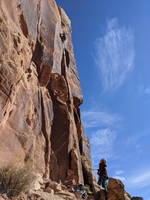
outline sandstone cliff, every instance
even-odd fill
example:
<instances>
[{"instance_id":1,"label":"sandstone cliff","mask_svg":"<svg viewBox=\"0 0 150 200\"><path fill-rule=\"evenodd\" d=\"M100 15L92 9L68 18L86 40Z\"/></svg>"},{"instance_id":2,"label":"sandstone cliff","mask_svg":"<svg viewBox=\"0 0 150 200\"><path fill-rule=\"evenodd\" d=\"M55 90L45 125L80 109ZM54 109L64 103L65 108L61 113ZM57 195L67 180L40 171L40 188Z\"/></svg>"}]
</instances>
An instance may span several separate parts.
<instances>
[{"instance_id":1,"label":"sandstone cliff","mask_svg":"<svg viewBox=\"0 0 150 200\"><path fill-rule=\"evenodd\" d=\"M36 174L38 180L35 187L37 191L19 199L61 199L77 199L78 197L68 191L65 186L81 184L88 185L92 191L96 191L96 183L95 178L91 169L90 150L88 139L84 135L80 115L80 105L83 100L81 89L74 56L71 35L71 23L69 19L62 8L58 7L55 0L0 0L0 168L11 165L18 167L24 166ZM119 200L114 197L109 200ZM8 199L4 195L1 199ZM47 180L50 180L47 187Z\"/></svg>"},{"instance_id":2,"label":"sandstone cliff","mask_svg":"<svg viewBox=\"0 0 150 200\"><path fill-rule=\"evenodd\" d=\"M83 149L83 142L86 147L87 143L83 132L80 116L80 109L79 107L82 102L82 95L73 50L71 39L71 22L63 10L57 6L55 0L15 0L11 1L7 0L0 0L0 7L0 64L0 161L0 167L10 164L28 166L41 175L54 181L65 183L71 181L77 184L85 184L87 183L92 185L93 175L87 168L91 166L86 153ZM88 159L88 164L84 161Z\"/></svg>"}]
</instances>

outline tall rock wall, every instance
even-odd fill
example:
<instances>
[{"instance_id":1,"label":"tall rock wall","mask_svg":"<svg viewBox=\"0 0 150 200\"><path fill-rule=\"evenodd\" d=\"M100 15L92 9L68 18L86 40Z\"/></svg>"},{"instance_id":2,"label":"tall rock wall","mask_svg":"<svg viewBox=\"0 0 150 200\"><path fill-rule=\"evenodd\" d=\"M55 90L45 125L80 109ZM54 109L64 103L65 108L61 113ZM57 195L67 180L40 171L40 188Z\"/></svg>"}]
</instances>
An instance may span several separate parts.
<instances>
[{"instance_id":1,"label":"tall rock wall","mask_svg":"<svg viewBox=\"0 0 150 200\"><path fill-rule=\"evenodd\" d=\"M82 102L82 96L71 39L71 22L63 10L57 6L55 0L0 0L0 167L8 165L27 166L35 172L58 182L60 181L67 184L70 181L77 183L85 183L93 180L92 175L84 164L84 171L83 168L83 155L88 160L83 149L84 138L80 116L80 109L79 107ZM89 178L84 176L85 171L90 174ZM87 167L90 168L90 163Z\"/></svg>"}]
</instances>

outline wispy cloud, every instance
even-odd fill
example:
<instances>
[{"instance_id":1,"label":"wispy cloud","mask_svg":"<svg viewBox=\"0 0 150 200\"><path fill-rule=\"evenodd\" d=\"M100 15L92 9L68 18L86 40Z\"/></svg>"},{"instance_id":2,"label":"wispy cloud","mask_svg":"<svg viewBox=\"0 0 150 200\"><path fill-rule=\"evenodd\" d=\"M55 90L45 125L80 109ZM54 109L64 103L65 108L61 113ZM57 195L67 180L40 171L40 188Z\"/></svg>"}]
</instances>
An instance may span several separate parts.
<instances>
[{"instance_id":1,"label":"wispy cloud","mask_svg":"<svg viewBox=\"0 0 150 200\"><path fill-rule=\"evenodd\" d=\"M93 159L94 166L98 166L99 159L103 157L107 159L111 158L115 159L116 157L115 153L114 152L114 145L118 132L119 127L120 129L120 124L122 120L122 118L119 114L106 112L107 111L94 111L97 109L92 109L94 110L84 111L82 113L82 119L84 123L84 126L89 133L89 135L91 146L92 159Z\"/></svg>"},{"instance_id":2,"label":"wispy cloud","mask_svg":"<svg viewBox=\"0 0 150 200\"><path fill-rule=\"evenodd\" d=\"M103 86L105 91L111 89L115 89L121 86L125 80L129 72L131 72L134 68L134 59L135 55L134 44L134 36L133 31L129 28L123 26L119 26L118 20L117 18L113 18L107 22L107 25L106 34L96 40L96 61L98 68L99 69L101 73Z\"/></svg>"},{"instance_id":3,"label":"wispy cloud","mask_svg":"<svg viewBox=\"0 0 150 200\"><path fill-rule=\"evenodd\" d=\"M123 170L120 170L116 171L114 176L112 177L118 179L124 182L125 180L126 182L126 177L124 175L124 171Z\"/></svg>"},{"instance_id":4,"label":"wispy cloud","mask_svg":"<svg viewBox=\"0 0 150 200\"><path fill-rule=\"evenodd\" d=\"M124 174L124 171L123 170L119 170L115 172L116 176L118 176Z\"/></svg>"},{"instance_id":5,"label":"wispy cloud","mask_svg":"<svg viewBox=\"0 0 150 200\"><path fill-rule=\"evenodd\" d=\"M103 157L108 159L109 158L113 155L114 152L113 151L114 142L116 138L117 134L116 132L108 128L106 129L101 129L92 134L91 137L90 141L91 143L92 156L95 165L98 165L99 159Z\"/></svg>"},{"instance_id":6,"label":"wispy cloud","mask_svg":"<svg viewBox=\"0 0 150 200\"><path fill-rule=\"evenodd\" d=\"M148 130L144 130L135 132L131 132L127 138L126 139L125 143L124 143L126 146L126 148L131 150L132 151L136 152L136 156L140 156L140 158L142 153L144 156L144 150L145 152L146 145L145 141L149 140L148 139L148 137L150 133L150 129L146 129ZM130 156L133 154L129 155Z\"/></svg>"},{"instance_id":7,"label":"wispy cloud","mask_svg":"<svg viewBox=\"0 0 150 200\"><path fill-rule=\"evenodd\" d=\"M150 185L150 171L146 171L148 172L143 172L145 173L140 174L135 177L134 178L131 182L132 184L136 185L140 185L140 187L142 187Z\"/></svg>"},{"instance_id":8,"label":"wispy cloud","mask_svg":"<svg viewBox=\"0 0 150 200\"><path fill-rule=\"evenodd\" d=\"M141 142L140 142L142 138L147 138L147 137L150 133L150 129L146 129L148 130L143 130L138 132L132 133L131 133L129 137L128 136L126 140L126 144L129 148L129 146L135 146L137 148L141 147L139 146Z\"/></svg>"},{"instance_id":9,"label":"wispy cloud","mask_svg":"<svg viewBox=\"0 0 150 200\"><path fill-rule=\"evenodd\" d=\"M82 119L84 123L84 127L86 128L90 128L106 126L111 126L115 124L116 123L121 120L121 118L118 114L114 114L106 112L98 111L83 111L82 114Z\"/></svg>"},{"instance_id":10,"label":"wispy cloud","mask_svg":"<svg viewBox=\"0 0 150 200\"><path fill-rule=\"evenodd\" d=\"M150 186L150 169L148 170L143 170L140 172L133 175L135 176L128 177L127 184L128 187L132 187L143 188L149 186Z\"/></svg>"},{"instance_id":11,"label":"wispy cloud","mask_svg":"<svg viewBox=\"0 0 150 200\"><path fill-rule=\"evenodd\" d=\"M115 176L112 178L118 179L124 182L126 181L126 178L123 176L121 176L117 175L119 176Z\"/></svg>"}]
</instances>

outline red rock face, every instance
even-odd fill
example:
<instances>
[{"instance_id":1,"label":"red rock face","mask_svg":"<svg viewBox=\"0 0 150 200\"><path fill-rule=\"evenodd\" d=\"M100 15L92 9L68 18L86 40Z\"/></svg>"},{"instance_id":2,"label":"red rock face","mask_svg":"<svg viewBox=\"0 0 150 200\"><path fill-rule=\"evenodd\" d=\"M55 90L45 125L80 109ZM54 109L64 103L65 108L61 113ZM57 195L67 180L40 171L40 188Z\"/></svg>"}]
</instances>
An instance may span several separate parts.
<instances>
[{"instance_id":1,"label":"red rock face","mask_svg":"<svg viewBox=\"0 0 150 200\"><path fill-rule=\"evenodd\" d=\"M79 107L82 102L82 94L75 61L71 39L71 23L63 10L57 6L54 0L1 0L0 3L0 161L0 166L9 165L25 166L30 167L33 171L53 180L65 182L70 180L76 183L85 183L93 180L89 165L87 167L83 160L83 155L88 160L88 156L84 154L83 147L83 134ZM89 179L85 178L85 172L91 175Z\"/></svg>"}]
</instances>

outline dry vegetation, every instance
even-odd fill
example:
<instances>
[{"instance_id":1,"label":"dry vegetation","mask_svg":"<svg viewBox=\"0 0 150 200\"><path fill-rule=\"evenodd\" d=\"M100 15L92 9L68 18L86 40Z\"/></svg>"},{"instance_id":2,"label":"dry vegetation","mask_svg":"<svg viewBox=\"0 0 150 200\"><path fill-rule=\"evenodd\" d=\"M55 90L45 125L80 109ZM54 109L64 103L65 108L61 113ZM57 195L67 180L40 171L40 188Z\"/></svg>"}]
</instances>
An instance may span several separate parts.
<instances>
[{"instance_id":1,"label":"dry vegetation","mask_svg":"<svg viewBox=\"0 0 150 200\"><path fill-rule=\"evenodd\" d=\"M4 167L0 169L0 193L6 194L7 196L12 197L18 196L20 193L25 192L29 189L31 185L34 181L35 180L35 176L28 170L24 168L18 168L7 166L9 167Z\"/></svg>"}]
</instances>

